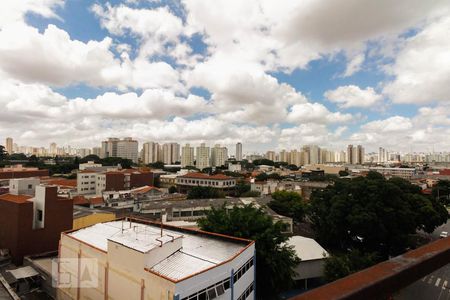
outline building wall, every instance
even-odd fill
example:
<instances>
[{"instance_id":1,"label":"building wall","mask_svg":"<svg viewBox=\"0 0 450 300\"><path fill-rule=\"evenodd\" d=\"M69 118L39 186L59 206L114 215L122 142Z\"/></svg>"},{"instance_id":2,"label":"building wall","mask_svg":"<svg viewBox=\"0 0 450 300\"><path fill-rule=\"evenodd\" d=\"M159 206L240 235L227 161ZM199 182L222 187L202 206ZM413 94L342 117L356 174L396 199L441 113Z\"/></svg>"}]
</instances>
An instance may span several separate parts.
<instances>
[{"instance_id":1,"label":"building wall","mask_svg":"<svg viewBox=\"0 0 450 300\"><path fill-rule=\"evenodd\" d=\"M122 173L107 173L106 176L106 191L117 191L122 190L124 189L124 185L125 175Z\"/></svg>"},{"instance_id":2,"label":"building wall","mask_svg":"<svg viewBox=\"0 0 450 300\"><path fill-rule=\"evenodd\" d=\"M24 256L58 250L59 234L63 231L71 229L72 225L73 211L73 204L72 200L64 199L58 199L57 194L57 187L46 187L45 195L46 195L45 201L44 228L33 229L33 223L35 215L33 208L33 202L17 203L0 200L0 248L6 248L10 249L14 264L21 265Z\"/></svg>"},{"instance_id":3,"label":"building wall","mask_svg":"<svg viewBox=\"0 0 450 300\"><path fill-rule=\"evenodd\" d=\"M109 242L107 253L80 242L64 234L61 237L60 258L79 258L93 258L97 259L98 269L98 287L94 288L84 288L82 289L70 288L59 289L59 294L65 296L69 299L77 299L77 293L79 293L80 299L102 299L106 298L105 291L107 294L107 298L112 300L129 299L164 300L173 299L175 287L175 284L150 272L145 271L144 266L144 254L138 252L122 246L113 242ZM65 264L60 264L60 271L63 273L68 272L75 281L78 277L78 270L76 266L72 266Z\"/></svg>"},{"instance_id":4,"label":"building wall","mask_svg":"<svg viewBox=\"0 0 450 300\"><path fill-rule=\"evenodd\" d=\"M116 218L115 214L111 213L97 213L93 214L73 219L73 222L72 229L76 230L82 228L90 226L99 223L111 221L115 220Z\"/></svg>"},{"instance_id":5,"label":"building wall","mask_svg":"<svg viewBox=\"0 0 450 300\"><path fill-rule=\"evenodd\" d=\"M130 188L132 188L141 187L146 185L153 186L154 184L154 177L152 172L143 172L141 173L132 173L130 176Z\"/></svg>"}]
</instances>

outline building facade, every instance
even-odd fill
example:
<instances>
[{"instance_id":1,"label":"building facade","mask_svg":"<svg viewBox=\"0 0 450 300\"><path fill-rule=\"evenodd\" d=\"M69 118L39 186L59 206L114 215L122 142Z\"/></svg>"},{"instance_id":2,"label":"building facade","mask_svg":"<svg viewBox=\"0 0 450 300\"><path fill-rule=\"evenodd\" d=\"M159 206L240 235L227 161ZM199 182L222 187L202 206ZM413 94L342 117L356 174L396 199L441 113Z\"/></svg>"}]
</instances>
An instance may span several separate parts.
<instances>
[{"instance_id":1,"label":"building facade","mask_svg":"<svg viewBox=\"0 0 450 300\"><path fill-rule=\"evenodd\" d=\"M200 170L204 169L205 168L210 167L210 148L205 146L205 144L203 143L198 147L196 149L196 162L195 166Z\"/></svg>"},{"instance_id":2,"label":"building facade","mask_svg":"<svg viewBox=\"0 0 450 300\"><path fill-rule=\"evenodd\" d=\"M233 192L236 185L236 180L234 177L226 176L221 174L209 175L204 173L194 172L177 177L176 182L178 190L182 193L186 193L194 187L200 186L203 187L210 187L222 190L226 193Z\"/></svg>"},{"instance_id":3,"label":"building facade","mask_svg":"<svg viewBox=\"0 0 450 300\"><path fill-rule=\"evenodd\" d=\"M125 159L129 159L136 163L138 162L138 142L129 137L122 139L114 138L110 138L106 141L102 141L101 152L101 158L115 157L119 157Z\"/></svg>"},{"instance_id":4,"label":"building facade","mask_svg":"<svg viewBox=\"0 0 450 300\"><path fill-rule=\"evenodd\" d=\"M228 158L228 151L226 147L222 147L218 144L216 144L211 150L211 166L216 167L224 166Z\"/></svg>"},{"instance_id":5,"label":"building facade","mask_svg":"<svg viewBox=\"0 0 450 300\"><path fill-rule=\"evenodd\" d=\"M242 147L242 143L238 142L236 145L236 153L235 157L237 161L242 161L243 157Z\"/></svg>"},{"instance_id":6,"label":"building facade","mask_svg":"<svg viewBox=\"0 0 450 300\"><path fill-rule=\"evenodd\" d=\"M57 250L61 232L72 229L72 223L73 205L72 200L64 198L57 198L57 186L49 186L39 185L35 187L35 195L12 193L0 195L0 249L9 249L14 264L21 265L24 256Z\"/></svg>"},{"instance_id":7,"label":"building facade","mask_svg":"<svg viewBox=\"0 0 450 300\"><path fill-rule=\"evenodd\" d=\"M181 162L181 166L183 167L190 166L194 166L194 148L189 145L191 144L186 144L186 145L182 147Z\"/></svg>"},{"instance_id":8,"label":"building facade","mask_svg":"<svg viewBox=\"0 0 450 300\"><path fill-rule=\"evenodd\" d=\"M96 264L92 267L99 272L94 272L91 279L98 283L97 287L87 288L79 288L65 285L57 291L61 298L76 299L174 299L180 300L197 299L255 299L255 249L253 241L171 226L131 219L125 219L112 222L98 224L78 230L61 234L60 260L67 258L95 258ZM66 264L59 264L60 274L69 273L71 278L81 278L83 271L80 266L74 268Z\"/></svg>"}]
</instances>

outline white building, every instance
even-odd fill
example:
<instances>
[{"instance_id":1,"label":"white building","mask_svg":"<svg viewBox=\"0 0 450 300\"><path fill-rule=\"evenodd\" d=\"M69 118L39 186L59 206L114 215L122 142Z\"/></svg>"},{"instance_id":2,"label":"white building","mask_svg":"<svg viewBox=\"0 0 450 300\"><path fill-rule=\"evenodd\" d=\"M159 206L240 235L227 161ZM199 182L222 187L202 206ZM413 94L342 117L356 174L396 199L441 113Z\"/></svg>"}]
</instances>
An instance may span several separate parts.
<instances>
[{"instance_id":1,"label":"white building","mask_svg":"<svg viewBox=\"0 0 450 300\"><path fill-rule=\"evenodd\" d=\"M210 148L205 146L205 144L203 143L198 147L196 149L196 168L200 169L201 170L205 168L210 167Z\"/></svg>"},{"instance_id":2,"label":"white building","mask_svg":"<svg viewBox=\"0 0 450 300\"><path fill-rule=\"evenodd\" d=\"M162 152L163 160L164 164L172 164L180 160L180 145L177 143L167 143L162 145Z\"/></svg>"},{"instance_id":3,"label":"white building","mask_svg":"<svg viewBox=\"0 0 450 300\"><path fill-rule=\"evenodd\" d=\"M34 195L36 186L40 185L40 179L38 178L18 178L16 179L10 179L9 184L9 192L10 194L19 195Z\"/></svg>"},{"instance_id":4,"label":"white building","mask_svg":"<svg viewBox=\"0 0 450 300\"><path fill-rule=\"evenodd\" d=\"M13 154L13 139L11 137L7 137L5 143L5 148L8 153L9 154Z\"/></svg>"},{"instance_id":5,"label":"white building","mask_svg":"<svg viewBox=\"0 0 450 300\"><path fill-rule=\"evenodd\" d=\"M288 239L287 244L294 247L293 248L296 254L301 260L299 264L295 269L296 273L295 280L305 280L315 278L319 278L323 276L324 266L326 260L329 256L328 252L319 244L313 239L300 236L293 236Z\"/></svg>"},{"instance_id":6,"label":"white building","mask_svg":"<svg viewBox=\"0 0 450 300\"><path fill-rule=\"evenodd\" d=\"M242 143L238 142L236 145L236 150L235 157L237 161L242 161L243 156L242 155Z\"/></svg>"},{"instance_id":7,"label":"white building","mask_svg":"<svg viewBox=\"0 0 450 300\"><path fill-rule=\"evenodd\" d=\"M89 161L86 163L80 163L79 166L79 170L81 171L94 168L101 168L102 166L102 164L100 163L96 163L93 161Z\"/></svg>"},{"instance_id":8,"label":"white building","mask_svg":"<svg viewBox=\"0 0 450 300\"><path fill-rule=\"evenodd\" d=\"M216 144L211 150L211 166L216 167L224 166L226 161L228 158L228 151L226 147L222 147L218 144Z\"/></svg>"},{"instance_id":9,"label":"white building","mask_svg":"<svg viewBox=\"0 0 450 300\"><path fill-rule=\"evenodd\" d=\"M160 156L160 147L158 143L152 142L145 142L143 146L143 160L144 164L148 164L152 163L157 162Z\"/></svg>"},{"instance_id":10,"label":"white building","mask_svg":"<svg viewBox=\"0 0 450 300\"><path fill-rule=\"evenodd\" d=\"M128 137L121 140L117 138L110 138L106 141L102 142L101 158L114 157L119 157L125 159L129 159L136 163L138 162L138 141L134 140L130 137Z\"/></svg>"},{"instance_id":11,"label":"white building","mask_svg":"<svg viewBox=\"0 0 450 300\"><path fill-rule=\"evenodd\" d=\"M255 245L253 241L208 233L171 226L163 226L159 224L128 219L98 224L61 235L59 261L76 257L80 259L88 258L95 259L91 265L82 269L81 264L59 263L59 272L75 279L80 278L88 270L93 287L77 288L78 279L57 289L59 298L78 299L173 299L181 300L196 299L255 299Z\"/></svg>"},{"instance_id":12,"label":"white building","mask_svg":"<svg viewBox=\"0 0 450 300\"><path fill-rule=\"evenodd\" d=\"M186 145L182 147L181 162L181 166L184 167L189 166L193 166L194 164L194 148L189 145L191 144L186 144Z\"/></svg>"}]
</instances>

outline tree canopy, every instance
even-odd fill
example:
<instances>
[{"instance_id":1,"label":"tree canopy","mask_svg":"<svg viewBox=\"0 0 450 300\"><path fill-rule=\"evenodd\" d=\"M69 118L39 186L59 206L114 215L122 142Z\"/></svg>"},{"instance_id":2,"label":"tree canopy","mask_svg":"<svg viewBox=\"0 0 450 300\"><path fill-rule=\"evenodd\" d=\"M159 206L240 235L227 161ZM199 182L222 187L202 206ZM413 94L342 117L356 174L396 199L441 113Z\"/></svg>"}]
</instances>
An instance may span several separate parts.
<instances>
[{"instance_id":1,"label":"tree canopy","mask_svg":"<svg viewBox=\"0 0 450 300\"><path fill-rule=\"evenodd\" d=\"M284 224L280 222L273 223L272 219L260 208L256 208L251 205L247 205L243 207L235 207L228 211L224 205L220 208L213 208L207 212L206 217L199 220L198 225L203 230L254 240L256 241L256 260L257 272L256 276L257 294L257 299L276 299L278 293L292 286L293 282L292 278L295 273L293 269L300 262L293 249L285 244L287 237L282 234Z\"/></svg>"},{"instance_id":2,"label":"tree canopy","mask_svg":"<svg viewBox=\"0 0 450 300\"><path fill-rule=\"evenodd\" d=\"M0 161L4 160L7 156L7 153L4 146L0 145Z\"/></svg>"},{"instance_id":3,"label":"tree canopy","mask_svg":"<svg viewBox=\"0 0 450 300\"><path fill-rule=\"evenodd\" d=\"M215 188L211 187L195 186L188 192L187 197L189 199L205 199L220 198L224 198L225 196L223 192Z\"/></svg>"},{"instance_id":4,"label":"tree canopy","mask_svg":"<svg viewBox=\"0 0 450 300\"><path fill-rule=\"evenodd\" d=\"M444 205L449 205L450 203L450 181L448 180L439 180L437 184L433 187L432 192L432 196L436 199L437 199Z\"/></svg>"},{"instance_id":5,"label":"tree canopy","mask_svg":"<svg viewBox=\"0 0 450 300\"><path fill-rule=\"evenodd\" d=\"M310 208L310 218L320 242L332 248L344 250L350 248L359 249L365 253L378 252L383 258L403 252L408 245L409 237L420 229L431 232L438 226L446 222L448 215L447 211L437 200L425 196L420 193L420 188L400 178L394 178L387 180L381 175L375 172L371 172L365 177L360 177L350 180L336 180L334 184L322 190L314 192L311 197Z\"/></svg>"},{"instance_id":6,"label":"tree canopy","mask_svg":"<svg viewBox=\"0 0 450 300\"><path fill-rule=\"evenodd\" d=\"M303 219L305 214L306 206L303 201L302 197L296 192L292 191L277 191L271 194L273 200L267 204L269 207L279 214L284 216L291 217L295 221L300 223Z\"/></svg>"}]
</instances>

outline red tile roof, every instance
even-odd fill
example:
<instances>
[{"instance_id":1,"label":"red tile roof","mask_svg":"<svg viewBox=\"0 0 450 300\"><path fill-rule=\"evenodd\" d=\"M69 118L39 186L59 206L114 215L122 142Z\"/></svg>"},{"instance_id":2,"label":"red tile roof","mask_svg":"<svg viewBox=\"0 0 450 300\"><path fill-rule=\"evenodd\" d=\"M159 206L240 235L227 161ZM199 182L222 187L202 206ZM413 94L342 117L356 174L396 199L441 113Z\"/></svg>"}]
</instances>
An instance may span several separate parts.
<instances>
[{"instance_id":1,"label":"red tile roof","mask_svg":"<svg viewBox=\"0 0 450 300\"><path fill-rule=\"evenodd\" d=\"M80 205L89 204L89 203L85 197L83 196L74 196L73 199L73 204L76 205Z\"/></svg>"},{"instance_id":2,"label":"red tile roof","mask_svg":"<svg viewBox=\"0 0 450 300\"><path fill-rule=\"evenodd\" d=\"M89 202L92 204L103 204L104 202L104 201L102 197L93 197L89 199Z\"/></svg>"},{"instance_id":3,"label":"red tile roof","mask_svg":"<svg viewBox=\"0 0 450 300\"><path fill-rule=\"evenodd\" d=\"M444 170L440 170L439 173L441 175L450 175L450 169L442 169Z\"/></svg>"},{"instance_id":4,"label":"red tile roof","mask_svg":"<svg viewBox=\"0 0 450 300\"><path fill-rule=\"evenodd\" d=\"M196 172L192 172L178 177L182 178L186 178L203 179L223 180L226 180L233 179L233 177L228 176L221 174L209 175L204 173Z\"/></svg>"},{"instance_id":5,"label":"red tile roof","mask_svg":"<svg viewBox=\"0 0 450 300\"><path fill-rule=\"evenodd\" d=\"M142 193L146 193L152 190L155 190L160 191L159 189L153 186L143 186L145 187L138 188L133 190L132 193L140 194Z\"/></svg>"},{"instance_id":6,"label":"red tile roof","mask_svg":"<svg viewBox=\"0 0 450 300\"><path fill-rule=\"evenodd\" d=\"M12 202L21 204L22 203L27 203L29 199L33 198L32 196L26 195L18 195L6 194L2 194L4 195L0 195L0 200Z\"/></svg>"},{"instance_id":7,"label":"red tile roof","mask_svg":"<svg viewBox=\"0 0 450 300\"><path fill-rule=\"evenodd\" d=\"M45 180L45 183L49 185L55 185L65 187L77 187L77 180L75 179L51 179L49 180Z\"/></svg>"},{"instance_id":8,"label":"red tile roof","mask_svg":"<svg viewBox=\"0 0 450 300\"><path fill-rule=\"evenodd\" d=\"M79 173L98 173L96 171L90 170L83 170L79 171Z\"/></svg>"}]
</instances>

